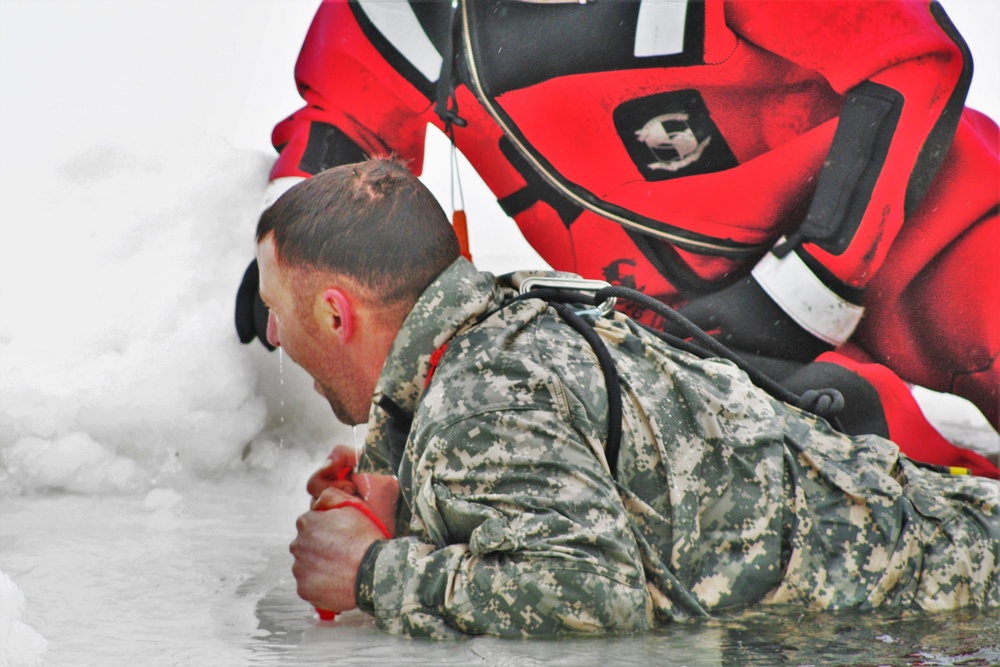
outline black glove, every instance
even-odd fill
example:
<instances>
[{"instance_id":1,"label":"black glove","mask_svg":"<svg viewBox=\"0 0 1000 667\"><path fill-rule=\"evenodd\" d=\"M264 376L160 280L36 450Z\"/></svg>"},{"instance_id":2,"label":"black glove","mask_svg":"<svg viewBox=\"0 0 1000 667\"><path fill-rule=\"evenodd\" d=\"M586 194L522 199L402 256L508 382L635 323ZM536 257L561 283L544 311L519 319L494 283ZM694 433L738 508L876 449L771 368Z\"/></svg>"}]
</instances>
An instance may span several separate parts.
<instances>
[{"instance_id":1,"label":"black glove","mask_svg":"<svg viewBox=\"0 0 1000 667\"><path fill-rule=\"evenodd\" d=\"M249 343L256 337L269 351L276 349L267 341L267 330L269 311L259 295L259 271L256 259L249 264L238 290L235 305L235 325L240 341L245 344Z\"/></svg>"},{"instance_id":2,"label":"black glove","mask_svg":"<svg viewBox=\"0 0 1000 667\"><path fill-rule=\"evenodd\" d=\"M874 434L889 438L889 430L881 397L873 384L859 373L839 364L827 362L815 362L805 366L782 381L782 385L790 391L801 396L799 406L818 414L834 413L838 417L840 431L851 435ZM835 395L831 394L830 389L836 390Z\"/></svg>"},{"instance_id":3,"label":"black glove","mask_svg":"<svg viewBox=\"0 0 1000 667\"><path fill-rule=\"evenodd\" d=\"M748 276L725 289L697 299L678 309L680 313L738 354L743 353L764 357L799 362L809 362L821 353L831 350L833 346L817 338L802 328L771 299L752 276ZM685 336L681 332L667 331L676 335Z\"/></svg>"}]
</instances>

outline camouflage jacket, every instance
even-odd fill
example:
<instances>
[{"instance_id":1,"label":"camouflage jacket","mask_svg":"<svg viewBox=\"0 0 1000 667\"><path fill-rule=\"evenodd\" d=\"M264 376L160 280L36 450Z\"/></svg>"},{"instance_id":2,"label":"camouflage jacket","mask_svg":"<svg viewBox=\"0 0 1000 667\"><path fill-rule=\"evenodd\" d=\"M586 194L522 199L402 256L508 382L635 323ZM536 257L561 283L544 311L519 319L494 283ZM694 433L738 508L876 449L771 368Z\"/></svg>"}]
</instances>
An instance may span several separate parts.
<instances>
[{"instance_id":1,"label":"camouflage jacket","mask_svg":"<svg viewBox=\"0 0 1000 667\"><path fill-rule=\"evenodd\" d=\"M874 436L850 438L834 431L823 421L770 397L728 361L700 359L667 346L621 315L595 322L615 361L623 393L623 433L617 480L610 474L603 450L608 427L608 393L595 355L585 340L541 300L525 300L502 306L515 292L459 259L425 291L399 332L377 386L375 401L385 396L414 417L408 433L379 406L372 407L363 466L373 471L398 474L401 490L399 535L371 546L357 574L358 607L374 615L378 626L396 634L442 637L461 633L530 636L645 630L664 620L702 616L755 603L800 605L814 609L861 609L884 606L936 609L968 605L999 605L1000 485L991 480L940 476L901 459L894 444ZM393 471L391 448L404 446L400 465ZM446 345L430 380L431 355Z\"/></svg>"}]
</instances>

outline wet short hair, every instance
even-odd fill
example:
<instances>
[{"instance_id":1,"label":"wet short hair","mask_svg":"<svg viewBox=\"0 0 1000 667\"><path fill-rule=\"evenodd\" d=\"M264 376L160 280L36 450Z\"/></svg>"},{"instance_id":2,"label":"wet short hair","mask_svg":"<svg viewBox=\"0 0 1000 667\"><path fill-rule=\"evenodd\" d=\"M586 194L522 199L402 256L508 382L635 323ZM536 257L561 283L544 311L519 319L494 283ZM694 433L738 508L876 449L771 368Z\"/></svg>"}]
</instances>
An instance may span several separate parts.
<instances>
[{"instance_id":1,"label":"wet short hair","mask_svg":"<svg viewBox=\"0 0 1000 667\"><path fill-rule=\"evenodd\" d=\"M414 302L428 285L460 255L457 237L443 210L431 192L396 157L375 157L363 162L328 169L291 188L263 213L255 233L258 243L273 232L278 260L290 267L338 274L354 280L371 292L370 296L391 304L403 301Z\"/></svg>"}]
</instances>

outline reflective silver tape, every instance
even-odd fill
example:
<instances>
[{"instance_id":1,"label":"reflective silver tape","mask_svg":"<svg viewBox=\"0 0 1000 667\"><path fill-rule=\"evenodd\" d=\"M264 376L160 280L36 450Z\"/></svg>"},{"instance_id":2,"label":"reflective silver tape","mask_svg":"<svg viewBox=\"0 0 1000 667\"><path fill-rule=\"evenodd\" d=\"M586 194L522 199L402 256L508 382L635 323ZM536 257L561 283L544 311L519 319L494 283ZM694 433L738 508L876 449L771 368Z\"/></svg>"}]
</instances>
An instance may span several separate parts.
<instances>
[{"instance_id":1,"label":"reflective silver tape","mask_svg":"<svg viewBox=\"0 0 1000 667\"><path fill-rule=\"evenodd\" d=\"M684 39L688 0L642 0L639 9L634 47L634 56L639 57L659 56L683 53Z\"/></svg>"},{"instance_id":2,"label":"reflective silver tape","mask_svg":"<svg viewBox=\"0 0 1000 667\"><path fill-rule=\"evenodd\" d=\"M431 82L435 82L439 77L443 58L426 34L409 4L404 0L359 0L358 4L372 23L387 40L419 71Z\"/></svg>"},{"instance_id":3,"label":"reflective silver tape","mask_svg":"<svg viewBox=\"0 0 1000 667\"><path fill-rule=\"evenodd\" d=\"M768 252L754 267L752 274L767 294L801 327L819 339L836 346L846 341L854 331L863 316L864 308L840 297L821 281L795 252L790 252L781 259Z\"/></svg>"}]
</instances>

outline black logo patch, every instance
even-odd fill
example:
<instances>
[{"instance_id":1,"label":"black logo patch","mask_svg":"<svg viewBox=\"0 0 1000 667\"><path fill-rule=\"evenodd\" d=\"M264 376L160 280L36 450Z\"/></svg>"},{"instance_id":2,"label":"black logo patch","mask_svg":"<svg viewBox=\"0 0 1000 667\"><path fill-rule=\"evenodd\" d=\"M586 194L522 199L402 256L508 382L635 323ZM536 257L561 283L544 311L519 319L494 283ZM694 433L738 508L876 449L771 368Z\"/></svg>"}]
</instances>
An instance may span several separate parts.
<instances>
[{"instance_id":1,"label":"black logo patch","mask_svg":"<svg viewBox=\"0 0 1000 667\"><path fill-rule=\"evenodd\" d=\"M613 111L613 117L616 128L630 157L646 180L656 181L720 171L737 166L738 162L713 121L698 91L689 89L658 94L625 102Z\"/></svg>"},{"instance_id":2,"label":"black logo patch","mask_svg":"<svg viewBox=\"0 0 1000 667\"><path fill-rule=\"evenodd\" d=\"M622 258L614 261L603 268L603 274L606 281L613 285L644 291L644 286L638 287L634 273L636 263L633 259Z\"/></svg>"}]
</instances>

